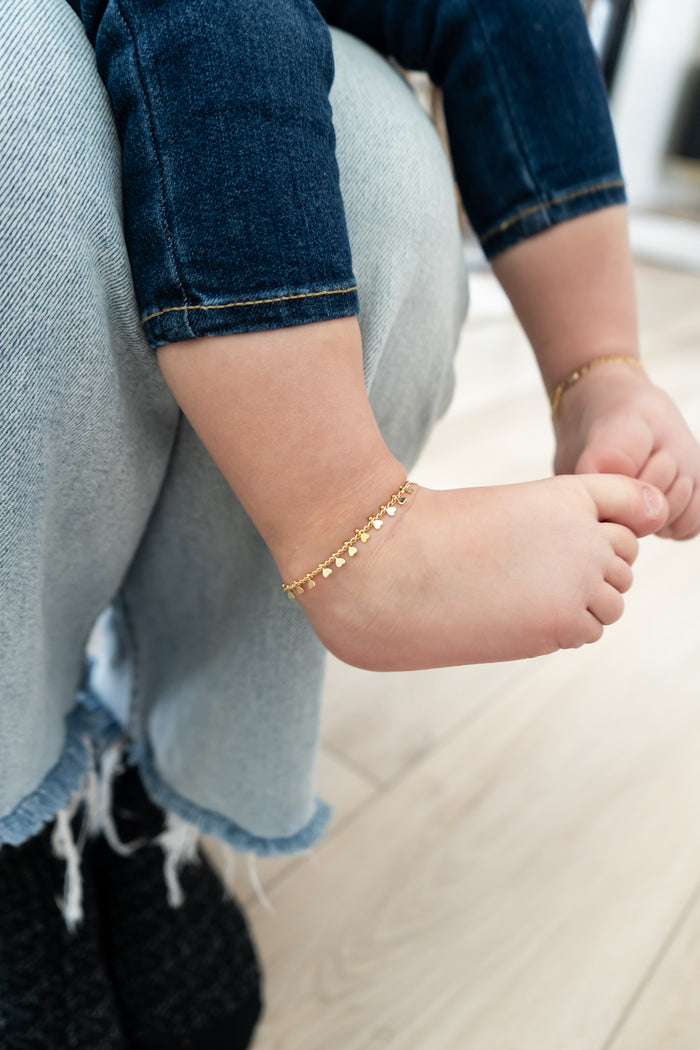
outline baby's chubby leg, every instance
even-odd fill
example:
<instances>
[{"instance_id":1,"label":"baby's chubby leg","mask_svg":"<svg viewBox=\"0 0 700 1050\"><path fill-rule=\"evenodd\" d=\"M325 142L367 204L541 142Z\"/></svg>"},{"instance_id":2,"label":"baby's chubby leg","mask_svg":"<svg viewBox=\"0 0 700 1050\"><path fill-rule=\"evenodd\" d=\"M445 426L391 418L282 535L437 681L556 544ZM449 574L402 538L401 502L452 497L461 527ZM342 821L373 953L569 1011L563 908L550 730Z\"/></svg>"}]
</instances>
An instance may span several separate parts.
<instances>
[{"instance_id":1,"label":"baby's chubby leg","mask_svg":"<svg viewBox=\"0 0 700 1050\"><path fill-rule=\"evenodd\" d=\"M668 506L657 490L634 479L615 476L568 476L514 486L434 492L420 486L353 559L298 600L326 648L347 662L373 669L407 669L532 656L593 641L623 612L621 595L630 585L638 537L658 531L665 523ZM405 482L405 469L388 449L374 419L363 385L361 344L355 319L341 319L297 328L183 342L159 349L159 363L173 392L267 543L285 582L301 578L330 556Z\"/></svg>"}]
</instances>

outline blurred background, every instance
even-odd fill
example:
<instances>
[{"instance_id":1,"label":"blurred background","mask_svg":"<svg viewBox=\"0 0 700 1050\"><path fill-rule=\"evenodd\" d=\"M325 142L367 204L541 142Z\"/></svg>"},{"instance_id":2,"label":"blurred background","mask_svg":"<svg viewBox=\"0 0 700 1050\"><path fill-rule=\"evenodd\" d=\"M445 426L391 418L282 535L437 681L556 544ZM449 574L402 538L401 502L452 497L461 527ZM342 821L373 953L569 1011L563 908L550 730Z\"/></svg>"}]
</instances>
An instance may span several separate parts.
<instances>
[{"instance_id":1,"label":"blurred background","mask_svg":"<svg viewBox=\"0 0 700 1050\"><path fill-rule=\"evenodd\" d=\"M632 239L637 256L653 262L677 264L700 272L700 89L700 3L696 0L593 0L589 5L590 26L608 88L632 210Z\"/></svg>"}]
</instances>

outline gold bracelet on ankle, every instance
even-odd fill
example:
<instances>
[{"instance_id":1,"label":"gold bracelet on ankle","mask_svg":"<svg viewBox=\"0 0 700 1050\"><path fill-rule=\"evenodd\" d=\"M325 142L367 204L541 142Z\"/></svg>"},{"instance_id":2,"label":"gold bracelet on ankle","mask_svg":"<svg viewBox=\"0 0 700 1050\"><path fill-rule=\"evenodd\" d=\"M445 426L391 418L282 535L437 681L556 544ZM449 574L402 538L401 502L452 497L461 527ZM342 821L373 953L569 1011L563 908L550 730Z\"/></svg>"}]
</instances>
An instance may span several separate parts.
<instances>
[{"instance_id":1,"label":"gold bracelet on ankle","mask_svg":"<svg viewBox=\"0 0 700 1050\"><path fill-rule=\"evenodd\" d=\"M337 569L346 564L345 553L351 559L357 554L363 544L368 542L372 529L377 530L382 529L384 516L394 517L397 511L397 507L405 504L410 494L414 492L415 484L407 480L376 513L368 518L367 522L360 528L356 529L352 536L330 557L300 579L288 584L283 584L283 590L291 599L295 600L304 593L304 586L309 591L316 587L316 577L320 575L325 579L333 573L332 565Z\"/></svg>"},{"instance_id":2,"label":"gold bracelet on ankle","mask_svg":"<svg viewBox=\"0 0 700 1050\"><path fill-rule=\"evenodd\" d=\"M608 362L620 362L635 366L643 369L643 365L637 358L619 355L612 355L596 358L570 373L555 389L550 397L552 419L555 420L563 394L595 367Z\"/></svg>"}]
</instances>

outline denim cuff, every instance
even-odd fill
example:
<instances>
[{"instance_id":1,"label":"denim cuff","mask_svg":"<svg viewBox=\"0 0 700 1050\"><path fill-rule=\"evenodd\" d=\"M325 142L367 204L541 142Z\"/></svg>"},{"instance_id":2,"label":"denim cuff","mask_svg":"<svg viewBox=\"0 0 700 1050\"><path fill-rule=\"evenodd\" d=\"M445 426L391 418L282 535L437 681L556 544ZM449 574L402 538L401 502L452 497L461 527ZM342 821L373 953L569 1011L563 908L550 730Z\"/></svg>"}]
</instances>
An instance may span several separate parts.
<instances>
[{"instance_id":1,"label":"denim cuff","mask_svg":"<svg viewBox=\"0 0 700 1050\"><path fill-rule=\"evenodd\" d=\"M225 301L166 307L142 318L142 322L148 342L154 349L164 344L207 336L232 334L281 328L356 315L359 311L357 286L353 283L349 286L306 290L290 289L282 290L262 296Z\"/></svg>"},{"instance_id":2,"label":"denim cuff","mask_svg":"<svg viewBox=\"0 0 700 1050\"><path fill-rule=\"evenodd\" d=\"M604 87L580 0L458 0L315 0L328 22L356 34L379 50L396 58L405 68L426 70L443 92L444 109L456 179L467 214L489 257L553 224L626 200L616 144Z\"/></svg>"},{"instance_id":3,"label":"denim cuff","mask_svg":"<svg viewBox=\"0 0 700 1050\"><path fill-rule=\"evenodd\" d=\"M486 258L492 259L506 249L529 237L557 224L611 206L626 204L625 184L617 171L607 177L600 178L588 184L574 186L545 198L526 202L506 216L497 224L482 232L476 231Z\"/></svg>"},{"instance_id":4,"label":"denim cuff","mask_svg":"<svg viewBox=\"0 0 700 1050\"><path fill-rule=\"evenodd\" d=\"M141 316L150 346L208 335L276 328L356 314L358 305L335 150L335 136L329 96L335 70L329 29L310 0L172 0L157 5L151 0L82 0L83 22L94 43L98 68L110 92L123 151L124 229Z\"/></svg>"}]
</instances>

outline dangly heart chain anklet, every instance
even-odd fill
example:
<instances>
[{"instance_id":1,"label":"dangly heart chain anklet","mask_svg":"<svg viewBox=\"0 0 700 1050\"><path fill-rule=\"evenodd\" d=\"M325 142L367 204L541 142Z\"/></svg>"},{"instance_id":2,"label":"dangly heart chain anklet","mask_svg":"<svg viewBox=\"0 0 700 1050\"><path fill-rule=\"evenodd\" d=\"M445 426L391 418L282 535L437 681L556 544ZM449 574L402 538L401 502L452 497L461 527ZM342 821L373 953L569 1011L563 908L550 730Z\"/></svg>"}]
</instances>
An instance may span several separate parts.
<instances>
[{"instance_id":1,"label":"dangly heart chain anklet","mask_svg":"<svg viewBox=\"0 0 700 1050\"><path fill-rule=\"evenodd\" d=\"M304 586L308 592L316 587L316 577L320 575L325 579L333 573L332 566L339 569L346 564L346 553L349 559L356 556L362 545L368 542L372 529L379 530L384 526L384 516L394 517L397 512L397 507L406 504L409 495L414 492L415 484L407 480L374 515L370 516L365 524L356 530L346 542L324 562L298 580L283 585L283 590L293 601L305 593Z\"/></svg>"}]
</instances>

